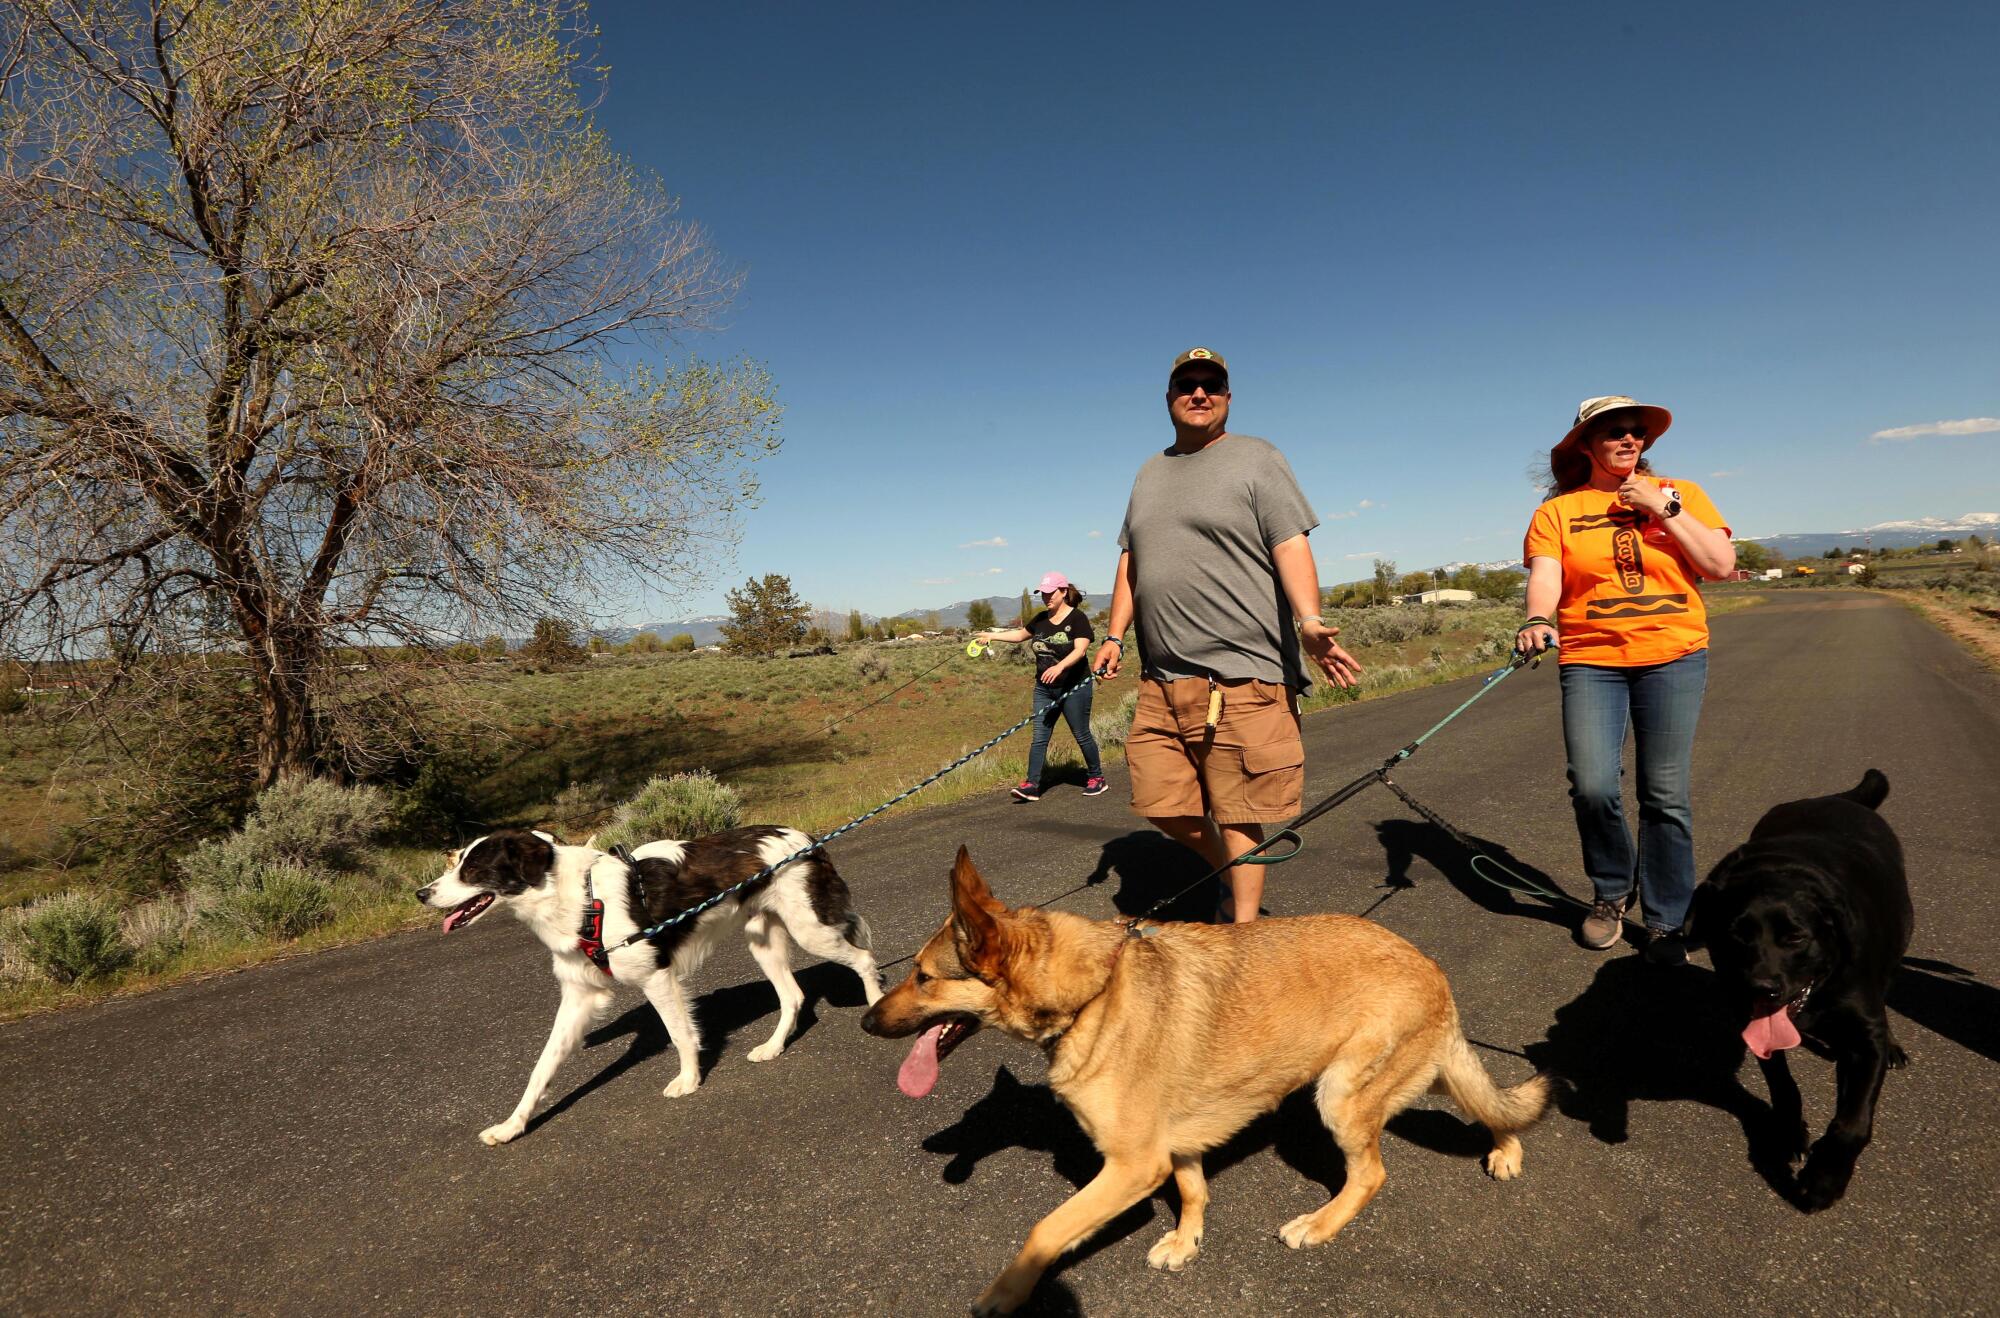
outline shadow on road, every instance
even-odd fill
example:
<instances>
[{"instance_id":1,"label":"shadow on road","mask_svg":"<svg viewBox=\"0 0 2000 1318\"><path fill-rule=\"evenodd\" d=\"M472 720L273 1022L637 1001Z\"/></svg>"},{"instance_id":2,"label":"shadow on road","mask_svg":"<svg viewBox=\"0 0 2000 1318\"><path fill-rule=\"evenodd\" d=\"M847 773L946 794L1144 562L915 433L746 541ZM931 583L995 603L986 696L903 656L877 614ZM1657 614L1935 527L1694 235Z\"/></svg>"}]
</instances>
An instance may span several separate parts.
<instances>
[{"instance_id":1,"label":"shadow on road","mask_svg":"<svg viewBox=\"0 0 2000 1318\"><path fill-rule=\"evenodd\" d=\"M1563 1115L1586 1124L1592 1135L1606 1144L1622 1144L1629 1136L1629 1114L1634 1102L1698 1102L1728 1114L1741 1125L1751 1166L1781 1197L1792 1198L1793 1180L1786 1149L1787 1133L1779 1128L1770 1104L1746 1090L1737 1073L1747 1050L1732 1025L1713 971L1694 965L1665 970L1647 965L1635 954L1606 960L1584 993L1559 1009L1545 1041L1527 1046L1528 1060L1559 1079L1557 1106Z\"/></svg>"},{"instance_id":2,"label":"shadow on road","mask_svg":"<svg viewBox=\"0 0 2000 1318\"><path fill-rule=\"evenodd\" d=\"M2000 1062L2000 990L1972 977L1972 972L1950 963L1906 956L1888 990L1888 1006L1922 1027L1991 1061Z\"/></svg>"},{"instance_id":3,"label":"shadow on road","mask_svg":"<svg viewBox=\"0 0 2000 1318\"><path fill-rule=\"evenodd\" d=\"M981 1161L1004 1150L1017 1148L1050 1154L1052 1171L1079 1190L1101 1169L1103 1159L1047 1084L1024 1085L1004 1066L996 1069L993 1087L952 1125L924 1139L923 1146L929 1152L951 1155L940 1174L953 1185L969 1182ZM1270 1150L1300 1175L1322 1186L1329 1197L1338 1193L1345 1180L1344 1160L1320 1118L1309 1091L1302 1089L1204 1157L1204 1171L1212 1180L1246 1158ZM1411 1109L1388 1122L1389 1133L1429 1150L1474 1159L1492 1147L1484 1131L1444 1111ZM1049 1273L1086 1258L1137 1233L1159 1218L1158 1229L1164 1232L1179 1215L1178 1195L1169 1177L1153 1194L1116 1218ZM1024 1241L1033 1219L1020 1222L1020 1236ZM1284 1218L1275 1216L1267 1225L1274 1233Z\"/></svg>"},{"instance_id":4,"label":"shadow on road","mask_svg":"<svg viewBox=\"0 0 2000 1318\"><path fill-rule=\"evenodd\" d=\"M586 1050L630 1036L627 1050L530 1120L527 1131L532 1131L639 1064L670 1050L670 1041L654 1007L642 998L613 1020L592 1030L583 1041ZM693 1011L702 1028L703 1044L698 1065L705 1079L726 1050L734 1034L750 1023L776 1013L776 991L766 979L760 979L716 989L699 997ZM838 1007L861 1007L866 999L852 970L830 963L819 963L794 972L804 997L791 1043L793 1047L817 1022L816 1007L822 1001Z\"/></svg>"},{"instance_id":5,"label":"shadow on road","mask_svg":"<svg viewBox=\"0 0 2000 1318\"><path fill-rule=\"evenodd\" d=\"M1575 922L1576 916L1568 907L1556 907L1530 897L1517 897L1480 877L1472 868L1472 857L1482 854L1542 886L1561 891L1559 883L1537 867L1516 857L1504 845L1466 833L1471 850L1443 829L1427 821L1391 818L1379 821L1374 827L1385 853L1387 885L1393 888L1417 886L1409 873L1413 861L1423 860L1444 877L1455 889L1488 912L1565 925Z\"/></svg>"},{"instance_id":6,"label":"shadow on road","mask_svg":"<svg viewBox=\"0 0 2000 1318\"><path fill-rule=\"evenodd\" d=\"M1152 904L1203 878L1211 867L1196 853L1152 829L1126 834L1103 844L1097 866L1087 882L1098 883L1114 875L1119 883L1111 899L1121 915L1136 916L1146 912ZM1221 895L1220 881L1209 881L1180 896L1152 917L1164 921L1205 922L1213 916Z\"/></svg>"}]
</instances>

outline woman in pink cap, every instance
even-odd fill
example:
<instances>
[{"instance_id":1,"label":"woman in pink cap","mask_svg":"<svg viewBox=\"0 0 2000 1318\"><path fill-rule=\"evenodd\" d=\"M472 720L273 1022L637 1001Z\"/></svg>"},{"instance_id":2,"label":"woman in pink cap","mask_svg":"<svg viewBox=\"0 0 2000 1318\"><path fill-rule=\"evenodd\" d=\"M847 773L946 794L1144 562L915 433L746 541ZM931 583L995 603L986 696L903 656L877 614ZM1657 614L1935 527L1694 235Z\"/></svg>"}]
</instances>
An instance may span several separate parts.
<instances>
[{"instance_id":1,"label":"woman in pink cap","mask_svg":"<svg viewBox=\"0 0 2000 1318\"><path fill-rule=\"evenodd\" d=\"M1091 687L1085 681L1088 649L1095 635L1088 617L1080 608L1083 596L1062 573L1051 571L1042 577L1038 589L1045 607L1023 626L978 632L980 640L1030 643L1037 673L1033 702L1033 733L1026 778L1011 791L1013 796L1028 803L1039 799L1042 771L1058 708L1068 723L1086 763L1085 795L1092 796L1105 792L1098 747L1090 731Z\"/></svg>"}]
</instances>

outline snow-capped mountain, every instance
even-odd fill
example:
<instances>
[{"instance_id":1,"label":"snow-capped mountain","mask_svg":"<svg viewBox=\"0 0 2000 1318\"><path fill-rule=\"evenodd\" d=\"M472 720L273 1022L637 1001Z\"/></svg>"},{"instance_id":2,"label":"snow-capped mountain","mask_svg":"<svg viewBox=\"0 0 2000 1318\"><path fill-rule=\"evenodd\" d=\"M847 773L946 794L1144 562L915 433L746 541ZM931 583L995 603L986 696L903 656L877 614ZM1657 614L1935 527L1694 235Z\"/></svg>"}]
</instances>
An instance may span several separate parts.
<instances>
[{"instance_id":1,"label":"snow-capped mountain","mask_svg":"<svg viewBox=\"0 0 2000 1318\"><path fill-rule=\"evenodd\" d=\"M1989 541L2000 540L2000 513L1974 512L1955 518L1921 518L1889 521L1839 532L1799 533L1738 537L1755 541L1793 557L1818 556L1831 549L1876 548L1909 548L1933 543L1941 539L1960 539L1976 533Z\"/></svg>"}]
</instances>

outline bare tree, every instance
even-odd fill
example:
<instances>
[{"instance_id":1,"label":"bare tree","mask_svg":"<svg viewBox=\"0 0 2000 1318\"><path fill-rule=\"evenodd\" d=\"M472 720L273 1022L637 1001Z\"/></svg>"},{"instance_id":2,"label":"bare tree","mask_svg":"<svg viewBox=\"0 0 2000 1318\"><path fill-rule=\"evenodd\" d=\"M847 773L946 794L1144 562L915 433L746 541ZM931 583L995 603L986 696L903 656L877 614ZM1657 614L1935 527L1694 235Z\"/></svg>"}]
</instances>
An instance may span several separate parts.
<instances>
[{"instance_id":1,"label":"bare tree","mask_svg":"<svg viewBox=\"0 0 2000 1318\"><path fill-rule=\"evenodd\" d=\"M235 651L258 697L258 779L311 771L340 700L333 646L446 640L556 612L570 617L638 581L674 589L729 536L754 488L748 464L777 445L777 411L766 375L753 364L670 363L672 335L708 326L736 286L657 182L616 157L593 124L576 80L590 38L578 0L137 0L93 4L0 0L0 651L21 656L119 658L118 673L175 671L148 656Z\"/></svg>"}]
</instances>

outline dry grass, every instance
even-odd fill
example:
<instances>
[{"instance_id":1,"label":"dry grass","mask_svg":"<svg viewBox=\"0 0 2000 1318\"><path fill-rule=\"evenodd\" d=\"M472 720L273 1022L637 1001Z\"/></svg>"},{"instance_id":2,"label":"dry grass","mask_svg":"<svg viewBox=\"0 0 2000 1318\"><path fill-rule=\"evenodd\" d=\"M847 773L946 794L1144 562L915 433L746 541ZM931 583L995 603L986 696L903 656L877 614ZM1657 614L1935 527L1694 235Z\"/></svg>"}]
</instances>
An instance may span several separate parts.
<instances>
[{"instance_id":1,"label":"dry grass","mask_svg":"<svg viewBox=\"0 0 2000 1318\"><path fill-rule=\"evenodd\" d=\"M1982 598L1944 591L1898 592L1898 597L1959 642L1988 668L2000 672L2000 599L1990 596Z\"/></svg>"}]
</instances>

